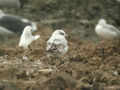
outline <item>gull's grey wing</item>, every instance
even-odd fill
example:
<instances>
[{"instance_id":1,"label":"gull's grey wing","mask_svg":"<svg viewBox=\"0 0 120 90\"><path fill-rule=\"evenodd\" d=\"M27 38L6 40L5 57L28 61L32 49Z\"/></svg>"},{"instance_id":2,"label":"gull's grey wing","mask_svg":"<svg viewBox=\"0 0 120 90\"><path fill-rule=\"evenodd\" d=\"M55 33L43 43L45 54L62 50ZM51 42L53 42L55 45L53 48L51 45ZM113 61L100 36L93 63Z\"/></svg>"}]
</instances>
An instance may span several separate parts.
<instances>
[{"instance_id":1,"label":"gull's grey wing","mask_svg":"<svg viewBox=\"0 0 120 90\"><path fill-rule=\"evenodd\" d=\"M107 23L104 27L108 29L112 32L117 32L119 35L120 33L119 29L118 29L112 25L108 24Z\"/></svg>"},{"instance_id":2,"label":"gull's grey wing","mask_svg":"<svg viewBox=\"0 0 120 90\"><path fill-rule=\"evenodd\" d=\"M15 34L15 33L1 26L0 27L0 35L11 35Z\"/></svg>"},{"instance_id":3,"label":"gull's grey wing","mask_svg":"<svg viewBox=\"0 0 120 90\"><path fill-rule=\"evenodd\" d=\"M27 22L23 22L21 17L12 15L5 15L1 17L0 20L0 25L3 27L7 28L8 30L12 30L12 32L19 33L21 34L23 29L26 27L24 26L31 25L31 22L25 23Z\"/></svg>"}]
</instances>

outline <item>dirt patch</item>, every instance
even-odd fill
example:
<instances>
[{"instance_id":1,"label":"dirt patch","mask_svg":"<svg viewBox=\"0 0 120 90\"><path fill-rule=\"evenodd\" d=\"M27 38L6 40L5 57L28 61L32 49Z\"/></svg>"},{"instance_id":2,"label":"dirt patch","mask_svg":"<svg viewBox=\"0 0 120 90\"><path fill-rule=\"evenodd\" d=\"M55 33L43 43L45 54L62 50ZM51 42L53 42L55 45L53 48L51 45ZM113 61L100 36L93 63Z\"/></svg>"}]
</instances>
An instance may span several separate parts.
<instances>
[{"instance_id":1,"label":"dirt patch","mask_svg":"<svg viewBox=\"0 0 120 90\"><path fill-rule=\"evenodd\" d=\"M39 90L40 88L44 90L103 90L103 88L106 90L116 90L116 88L120 89L120 61L120 57L119 42L116 41L116 44L110 41L105 41L96 43L92 41L82 41L75 38L77 37L68 38L70 48L68 52L65 56L61 57L52 57L48 58L45 49L46 45L46 41L47 41L52 32L52 29L48 28L40 28L38 32L35 33L42 35L40 36L42 37L30 45L31 49L23 51L25 50L22 49L17 47L17 45L13 47L14 46L9 46L5 45L0 48L1 53L2 53L0 57L0 73L1 86L2 90L13 90L13 88L11 87L18 88L14 90ZM9 88L10 89L5 89L5 88Z\"/></svg>"}]
</instances>

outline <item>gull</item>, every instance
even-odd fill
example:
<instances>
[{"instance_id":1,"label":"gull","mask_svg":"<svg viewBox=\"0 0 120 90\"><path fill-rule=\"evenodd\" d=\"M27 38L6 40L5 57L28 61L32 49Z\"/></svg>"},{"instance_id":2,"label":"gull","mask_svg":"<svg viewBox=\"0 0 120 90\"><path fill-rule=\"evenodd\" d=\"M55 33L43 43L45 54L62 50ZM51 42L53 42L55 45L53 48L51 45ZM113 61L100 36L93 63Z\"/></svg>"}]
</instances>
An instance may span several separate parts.
<instances>
[{"instance_id":1,"label":"gull","mask_svg":"<svg viewBox=\"0 0 120 90\"><path fill-rule=\"evenodd\" d=\"M47 42L47 46L46 51L52 53L50 54L55 54L64 55L68 50L68 43L65 37L67 36L65 32L63 30L59 29L55 30Z\"/></svg>"},{"instance_id":2,"label":"gull","mask_svg":"<svg viewBox=\"0 0 120 90\"><path fill-rule=\"evenodd\" d=\"M98 36L105 40L109 40L113 41L118 40L120 39L120 32L117 28L112 25L108 24L107 23L105 19L100 19L98 22L98 23L95 28L95 31ZM104 48L102 48L102 58L104 61Z\"/></svg>"},{"instance_id":3,"label":"gull","mask_svg":"<svg viewBox=\"0 0 120 90\"><path fill-rule=\"evenodd\" d=\"M28 49L28 47L33 41L38 39L39 37L40 39L40 35L37 35L33 36L32 33L32 27L30 26L26 26L23 31L22 35L21 35L19 43L19 47L23 47L24 49Z\"/></svg>"},{"instance_id":4,"label":"gull","mask_svg":"<svg viewBox=\"0 0 120 90\"><path fill-rule=\"evenodd\" d=\"M0 11L0 26L11 32L15 33L13 34L17 34L21 35L22 31L26 26L30 25L32 27L32 31L36 31L37 29L37 23L33 21L31 21L27 19L16 15L8 14L4 13L1 9Z\"/></svg>"},{"instance_id":5,"label":"gull","mask_svg":"<svg viewBox=\"0 0 120 90\"><path fill-rule=\"evenodd\" d=\"M119 39L120 37L120 32L117 28L112 25L108 24L107 23L105 19L100 19L98 23L95 28L95 31L98 36L104 39L108 40Z\"/></svg>"}]
</instances>

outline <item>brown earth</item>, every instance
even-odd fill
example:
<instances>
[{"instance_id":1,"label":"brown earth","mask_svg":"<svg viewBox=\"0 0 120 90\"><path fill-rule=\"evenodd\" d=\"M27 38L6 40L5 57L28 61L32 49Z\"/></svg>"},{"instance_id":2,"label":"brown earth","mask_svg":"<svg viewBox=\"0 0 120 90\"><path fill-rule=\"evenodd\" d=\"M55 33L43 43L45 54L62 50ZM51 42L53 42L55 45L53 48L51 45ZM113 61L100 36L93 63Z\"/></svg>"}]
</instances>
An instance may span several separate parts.
<instances>
[{"instance_id":1,"label":"brown earth","mask_svg":"<svg viewBox=\"0 0 120 90\"><path fill-rule=\"evenodd\" d=\"M40 89L47 90L119 90L120 88L120 51L119 47L120 43L117 41L113 43L114 42L108 41L100 41L96 43L92 41L85 41L79 40L75 37L68 37L69 45L69 50L67 54L65 56L61 57L52 57L48 58L46 51L45 53L46 42L47 40L50 36L52 32L52 29L46 27L46 28L41 27L38 32L35 33L42 35L41 36L41 38L34 42L30 47L32 49L26 50L21 49L23 48L19 48L18 49L17 44L7 46L7 44L0 47L0 53L0 90L42 90ZM66 29L65 31L69 34L68 30ZM18 40L16 43L18 43L19 39Z\"/></svg>"}]
</instances>

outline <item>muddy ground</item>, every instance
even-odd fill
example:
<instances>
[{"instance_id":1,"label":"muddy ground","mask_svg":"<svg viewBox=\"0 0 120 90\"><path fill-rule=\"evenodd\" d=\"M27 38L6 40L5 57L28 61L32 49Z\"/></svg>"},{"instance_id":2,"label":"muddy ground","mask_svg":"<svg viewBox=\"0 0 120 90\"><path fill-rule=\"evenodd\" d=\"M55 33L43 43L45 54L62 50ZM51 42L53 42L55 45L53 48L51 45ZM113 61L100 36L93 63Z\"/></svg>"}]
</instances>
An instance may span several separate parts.
<instances>
[{"instance_id":1,"label":"muddy ground","mask_svg":"<svg viewBox=\"0 0 120 90\"><path fill-rule=\"evenodd\" d=\"M33 34L40 34L41 38L31 44L29 50L24 50L18 47L19 36L14 36L0 39L0 45L1 43L0 50L0 90L120 90L120 51L119 47L120 45L119 41L110 41L100 40L93 30L99 18L104 18L108 20L108 23L112 24L119 28L120 23L119 16L119 7L120 3L118 3L114 0L93 0L87 2L87 8L85 8L87 0L83 0L71 3L67 5L65 4L69 2L69 0L63 0L67 2L58 2L55 7L54 4L55 2L44 3L39 6L39 3L36 9L33 4L32 8L30 3L28 5L24 6L24 8L19 10L13 9L4 9L6 12L19 15L38 22L38 31ZM56 29L58 28L63 28L68 35L67 39L69 43L69 50L67 54L62 57L48 57L45 50L46 46L46 42L55 28ZM59 9L57 7L60 3ZM71 12L66 12L66 10L69 11ZM47 0L50 1L52 0Z\"/></svg>"},{"instance_id":2,"label":"muddy ground","mask_svg":"<svg viewBox=\"0 0 120 90\"><path fill-rule=\"evenodd\" d=\"M45 50L46 45L46 41L52 33L52 29L45 27L46 28L41 27L43 28L39 28L39 31L35 33L42 35L40 36L42 37L30 45L31 49L27 50L23 50L22 48L17 47L17 42L18 43L19 39L19 37L16 43L16 44L7 46L8 45L5 45L1 46L0 51L0 82L0 86L1 90L42 90L40 89L47 90L118 90L120 89L119 84L120 86L120 49L118 48L120 44L118 41L114 42L114 43L110 41L100 41L97 43L93 41L77 40L80 38L68 37L69 45L69 50L67 54L65 56L61 57L47 57L47 54ZM68 30L64 30L69 33ZM103 49L104 47L104 51L103 53Z\"/></svg>"}]
</instances>

